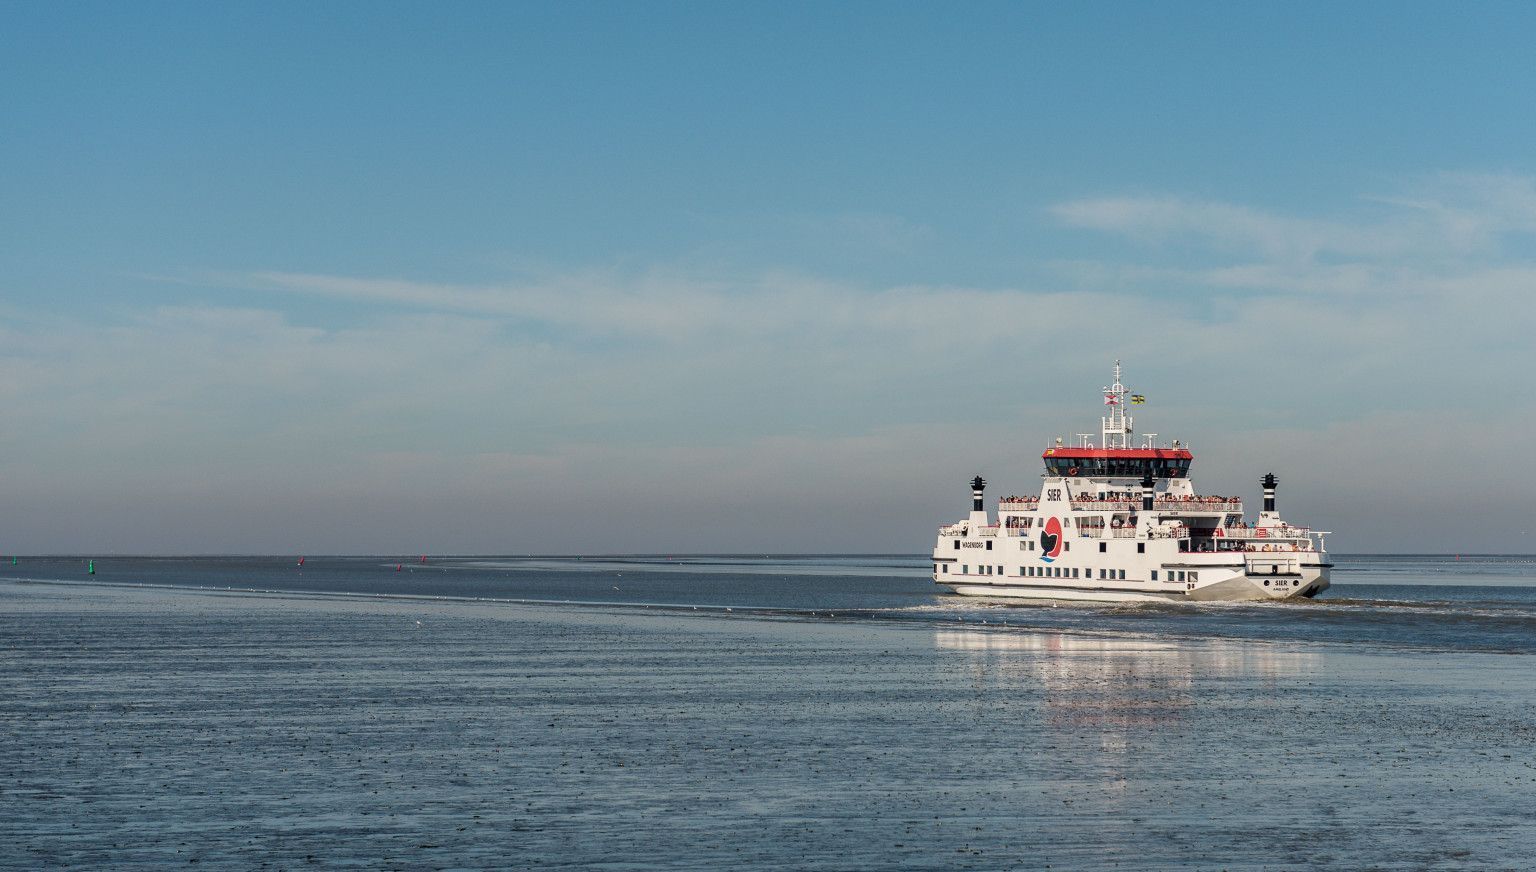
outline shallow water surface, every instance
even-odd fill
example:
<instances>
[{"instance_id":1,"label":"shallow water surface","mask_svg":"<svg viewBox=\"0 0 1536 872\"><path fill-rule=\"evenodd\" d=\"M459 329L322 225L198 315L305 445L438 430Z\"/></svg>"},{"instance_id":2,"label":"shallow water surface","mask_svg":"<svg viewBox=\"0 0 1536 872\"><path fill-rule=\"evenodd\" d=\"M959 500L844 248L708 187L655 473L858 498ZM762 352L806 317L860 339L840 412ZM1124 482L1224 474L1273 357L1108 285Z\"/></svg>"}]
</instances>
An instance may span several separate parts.
<instances>
[{"instance_id":1,"label":"shallow water surface","mask_svg":"<svg viewBox=\"0 0 1536 872\"><path fill-rule=\"evenodd\" d=\"M301 574L284 559L99 560L96 584L76 583L74 561L33 562L31 580L0 582L0 644L8 680L0 685L0 787L8 812L0 826L0 866L143 868L191 862L227 866L365 865L392 868L590 867L945 868L1525 868L1536 850L1536 685L1527 620L1534 600L1514 569L1462 586L1338 582L1336 600L1291 606L1050 608L958 600L935 593L913 558L720 559L433 560L411 573L382 558L309 558Z\"/></svg>"},{"instance_id":2,"label":"shallow water surface","mask_svg":"<svg viewBox=\"0 0 1536 872\"><path fill-rule=\"evenodd\" d=\"M159 585L196 588L650 607L654 609L752 611L760 614L814 617L832 612L847 619L934 624L985 621L1035 629L1110 633L1145 632L1167 637L1218 638L1395 646L1403 648L1536 654L1536 558L1525 556L1337 556L1332 587L1316 600L1227 604L1074 604L956 597L931 582L927 558L920 555L764 557L714 556L522 557L396 558L370 557L309 557L302 566L290 558L110 558L95 560L96 575L87 575L84 558L29 558L12 567L0 567L0 578Z\"/></svg>"}]
</instances>

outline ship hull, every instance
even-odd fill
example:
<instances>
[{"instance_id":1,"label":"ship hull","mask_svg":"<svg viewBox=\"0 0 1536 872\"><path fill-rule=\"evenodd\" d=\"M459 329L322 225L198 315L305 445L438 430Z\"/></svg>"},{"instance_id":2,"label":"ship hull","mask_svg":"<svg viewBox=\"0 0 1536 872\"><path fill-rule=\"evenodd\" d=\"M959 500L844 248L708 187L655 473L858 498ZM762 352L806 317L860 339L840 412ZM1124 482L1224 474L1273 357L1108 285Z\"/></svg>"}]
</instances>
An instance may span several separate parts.
<instances>
[{"instance_id":1,"label":"ship hull","mask_svg":"<svg viewBox=\"0 0 1536 872\"><path fill-rule=\"evenodd\" d=\"M1295 576L1280 577L1242 574L1229 578L1182 589L1140 589L1115 587L1032 584L1003 579L995 583L950 579L936 580L936 584L962 596L1011 599L1117 603L1164 602L1251 602L1311 598L1329 587L1327 567L1313 566Z\"/></svg>"}]
</instances>

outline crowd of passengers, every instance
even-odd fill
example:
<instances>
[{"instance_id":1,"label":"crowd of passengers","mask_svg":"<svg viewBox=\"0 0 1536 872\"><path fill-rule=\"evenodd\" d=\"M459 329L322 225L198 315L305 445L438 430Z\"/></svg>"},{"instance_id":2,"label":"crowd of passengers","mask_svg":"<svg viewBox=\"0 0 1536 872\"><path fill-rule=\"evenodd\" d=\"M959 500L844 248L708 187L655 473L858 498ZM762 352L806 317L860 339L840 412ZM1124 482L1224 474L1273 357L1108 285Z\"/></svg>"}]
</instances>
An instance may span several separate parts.
<instances>
[{"instance_id":1,"label":"crowd of passengers","mask_svg":"<svg viewBox=\"0 0 1536 872\"><path fill-rule=\"evenodd\" d=\"M1185 495L1175 496L1161 493L1155 497L1159 502L1177 502L1195 504L1241 504L1241 497L1224 497L1216 495ZM1072 495L1071 503L1098 502L1130 502L1141 500L1140 492L1107 492L1101 496L1091 495ZM1003 503L1039 503L1039 496L1025 496L1012 495L1001 498Z\"/></svg>"},{"instance_id":2,"label":"crowd of passengers","mask_svg":"<svg viewBox=\"0 0 1536 872\"><path fill-rule=\"evenodd\" d=\"M1166 494L1158 494L1155 499L1162 501L1212 504L1219 503L1240 503L1240 498L1234 497L1230 498L1214 495L1183 495L1177 496ZM1138 492L1106 492L1103 496L1085 495L1076 495L1072 496L1072 502L1114 501L1126 501L1139 500L1142 494Z\"/></svg>"},{"instance_id":3,"label":"crowd of passengers","mask_svg":"<svg viewBox=\"0 0 1536 872\"><path fill-rule=\"evenodd\" d=\"M1217 495L1183 495L1177 496L1165 494L1156 495L1156 500L1165 501L1207 504L1229 504L1242 502L1240 497L1225 497ZM1141 499L1141 492L1106 492L1102 495L1080 494L1071 496L1071 502L1120 501L1133 501ZM1002 502L1015 503L1038 503L1039 496L1027 496L1011 495L1002 498Z\"/></svg>"}]
</instances>

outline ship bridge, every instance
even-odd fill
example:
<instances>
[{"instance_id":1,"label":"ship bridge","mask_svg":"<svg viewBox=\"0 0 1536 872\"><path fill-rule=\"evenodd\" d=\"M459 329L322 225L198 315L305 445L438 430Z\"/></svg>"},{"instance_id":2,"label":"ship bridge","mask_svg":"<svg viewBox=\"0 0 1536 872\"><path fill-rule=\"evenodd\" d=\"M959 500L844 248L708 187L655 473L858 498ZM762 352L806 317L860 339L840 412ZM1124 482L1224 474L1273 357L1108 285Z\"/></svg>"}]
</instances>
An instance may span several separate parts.
<instances>
[{"instance_id":1,"label":"ship bridge","mask_svg":"<svg viewBox=\"0 0 1536 872\"><path fill-rule=\"evenodd\" d=\"M1057 447L1048 449L1042 455L1047 475L1053 476L1100 478L1133 478L1174 479L1187 478L1193 454L1185 448L1099 448Z\"/></svg>"}]
</instances>

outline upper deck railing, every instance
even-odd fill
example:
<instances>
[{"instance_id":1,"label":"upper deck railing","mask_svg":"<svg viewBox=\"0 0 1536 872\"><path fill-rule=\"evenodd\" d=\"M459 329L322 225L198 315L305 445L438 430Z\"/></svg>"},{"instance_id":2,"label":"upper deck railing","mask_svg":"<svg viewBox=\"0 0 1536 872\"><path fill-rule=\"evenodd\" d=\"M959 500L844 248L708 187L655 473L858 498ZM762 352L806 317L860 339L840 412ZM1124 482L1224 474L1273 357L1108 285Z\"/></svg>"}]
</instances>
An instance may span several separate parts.
<instances>
[{"instance_id":1,"label":"upper deck railing","mask_svg":"<svg viewBox=\"0 0 1536 872\"><path fill-rule=\"evenodd\" d=\"M1153 510L1164 512L1189 512L1212 513L1216 512L1243 513L1242 499L1236 497L1196 496L1188 498L1159 497L1154 500ZM1069 504L1074 511L1136 512L1140 510L1141 504L1140 498L1121 498L1105 500L1074 498ZM1039 498L1023 497L1010 497L1000 501L1000 509L1004 511L1032 511L1038 507Z\"/></svg>"},{"instance_id":2,"label":"upper deck railing","mask_svg":"<svg viewBox=\"0 0 1536 872\"><path fill-rule=\"evenodd\" d=\"M1322 548L1311 540L1314 535L1325 535L1324 531L1313 531L1308 527L1285 525L1266 527L1229 526L1193 529L1183 524L1153 526L1142 532L1133 526L1109 527L1081 526L1063 532L1069 536L1094 539L1134 539L1143 534L1150 540L1167 539L1181 539L1180 550L1225 551L1310 551ZM962 537L972 534L983 538L1008 537L1030 537L1039 531L1021 527L1006 527L997 524L975 527L964 524L939 526L939 536Z\"/></svg>"}]
</instances>

